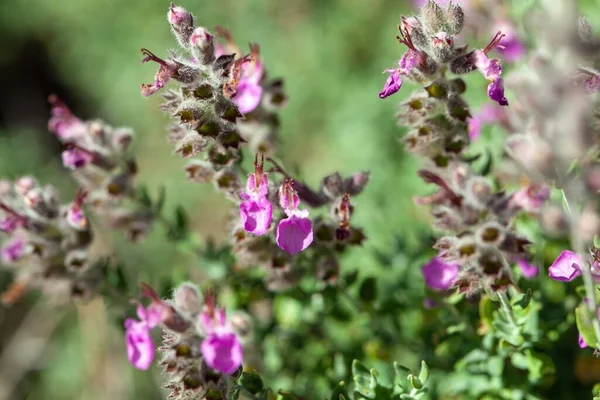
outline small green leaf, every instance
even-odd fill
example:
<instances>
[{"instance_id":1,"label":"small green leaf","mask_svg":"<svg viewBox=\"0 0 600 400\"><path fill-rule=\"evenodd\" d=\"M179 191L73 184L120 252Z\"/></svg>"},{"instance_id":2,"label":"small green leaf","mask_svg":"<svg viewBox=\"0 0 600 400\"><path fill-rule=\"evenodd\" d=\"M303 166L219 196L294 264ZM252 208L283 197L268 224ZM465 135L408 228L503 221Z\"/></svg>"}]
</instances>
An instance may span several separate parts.
<instances>
[{"instance_id":1,"label":"small green leaf","mask_svg":"<svg viewBox=\"0 0 600 400\"><path fill-rule=\"evenodd\" d=\"M425 362L426 361L422 361L421 365L421 369L418 377L420 381L424 384L428 381L430 373L430 370L428 366Z\"/></svg>"},{"instance_id":2,"label":"small green leaf","mask_svg":"<svg viewBox=\"0 0 600 400\"><path fill-rule=\"evenodd\" d=\"M570 207L565 193L563 189L560 190L561 195L562 203L564 210L570 215L572 215L572 212Z\"/></svg>"},{"instance_id":3,"label":"small green leaf","mask_svg":"<svg viewBox=\"0 0 600 400\"><path fill-rule=\"evenodd\" d=\"M576 323L577 327L585 342L590 346L596 347L597 341L595 332L589 310L586 304L582 303L577 307L575 311Z\"/></svg>"},{"instance_id":4,"label":"small green leaf","mask_svg":"<svg viewBox=\"0 0 600 400\"><path fill-rule=\"evenodd\" d=\"M352 370L353 380L355 385L355 389L361 394L365 396L372 397L375 395L375 389L377 385L377 381L375 376L358 360L354 360L352 364Z\"/></svg>"},{"instance_id":5,"label":"small green leaf","mask_svg":"<svg viewBox=\"0 0 600 400\"><path fill-rule=\"evenodd\" d=\"M263 382L259 374L255 370L250 372L243 372L239 380L239 384L245 389L251 393L255 394L263 390Z\"/></svg>"},{"instance_id":6,"label":"small green leaf","mask_svg":"<svg viewBox=\"0 0 600 400\"><path fill-rule=\"evenodd\" d=\"M394 362L393 366L394 368L394 385L399 387L405 391L409 391L410 389L409 387L410 383L407 378L410 373L409 369Z\"/></svg>"},{"instance_id":7,"label":"small green leaf","mask_svg":"<svg viewBox=\"0 0 600 400\"><path fill-rule=\"evenodd\" d=\"M482 321L487 327L491 327L493 324L493 320L494 304L489 296L486 295L481 297L479 304L479 313Z\"/></svg>"},{"instance_id":8,"label":"small green leaf","mask_svg":"<svg viewBox=\"0 0 600 400\"><path fill-rule=\"evenodd\" d=\"M410 383L413 388L418 390L423 388L423 385L421 381L417 377L412 374L409 374L408 377L407 377Z\"/></svg>"}]
</instances>

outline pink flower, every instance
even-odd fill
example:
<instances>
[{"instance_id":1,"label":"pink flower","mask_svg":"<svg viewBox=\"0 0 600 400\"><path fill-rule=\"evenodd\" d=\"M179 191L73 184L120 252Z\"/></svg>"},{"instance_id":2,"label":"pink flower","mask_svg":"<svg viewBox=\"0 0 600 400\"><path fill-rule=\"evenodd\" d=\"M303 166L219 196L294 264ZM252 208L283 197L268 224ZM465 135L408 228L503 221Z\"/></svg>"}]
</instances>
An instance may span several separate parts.
<instances>
[{"instance_id":1,"label":"pink flower","mask_svg":"<svg viewBox=\"0 0 600 400\"><path fill-rule=\"evenodd\" d=\"M382 90L379 94L379 98L383 99L391 95L396 93L401 87L403 82L401 76L399 69L387 69L383 72L391 73L390 74L386 81Z\"/></svg>"},{"instance_id":2,"label":"pink flower","mask_svg":"<svg viewBox=\"0 0 600 400\"><path fill-rule=\"evenodd\" d=\"M142 63L153 61L159 64L159 68L155 76L154 82L150 84L142 84L141 91L143 96L147 97L155 93L165 86L166 84L173 76L177 72L178 68L177 64L171 61L166 61L158 57L145 48L140 51L146 56L142 59Z\"/></svg>"},{"instance_id":3,"label":"pink flower","mask_svg":"<svg viewBox=\"0 0 600 400\"><path fill-rule=\"evenodd\" d=\"M583 263L581 256L574 252L565 249L558 257L549 268L549 277L558 281L567 282L571 281L581 274L581 266Z\"/></svg>"},{"instance_id":4,"label":"pink flower","mask_svg":"<svg viewBox=\"0 0 600 400\"><path fill-rule=\"evenodd\" d=\"M409 31L413 26L413 24L418 24L418 20L411 18L407 18L403 20L403 27L400 33L402 37L398 40L409 48L398 63L398 68L389 68L384 71L384 73L390 73L390 75L386 81L382 90L379 94L379 98L383 99L397 92L402 87L402 75L407 75L416 67L421 64L425 55L414 47Z\"/></svg>"},{"instance_id":5,"label":"pink flower","mask_svg":"<svg viewBox=\"0 0 600 400\"><path fill-rule=\"evenodd\" d=\"M422 272L427 286L434 290L442 291L447 290L452 286L457 277L461 267L457 264L448 263L437 257L436 257L422 267Z\"/></svg>"},{"instance_id":6,"label":"pink flower","mask_svg":"<svg viewBox=\"0 0 600 400\"><path fill-rule=\"evenodd\" d=\"M514 205L530 213L536 213L540 212L543 206L550 196L550 188L544 184L534 184L519 190L513 194L510 201Z\"/></svg>"},{"instance_id":7,"label":"pink flower","mask_svg":"<svg viewBox=\"0 0 600 400\"><path fill-rule=\"evenodd\" d=\"M151 329L157 326L162 321L162 313L160 309L151 305L147 309L138 304L137 312L139 320L129 318L125 320L126 335L127 353L129 362L137 369L146 370L151 366L155 353L155 348L154 343L150 334Z\"/></svg>"},{"instance_id":8,"label":"pink flower","mask_svg":"<svg viewBox=\"0 0 600 400\"><path fill-rule=\"evenodd\" d=\"M518 259L517 264L520 269L523 276L527 279L532 279L538 276L539 272L539 267L530 263L523 259Z\"/></svg>"},{"instance_id":9,"label":"pink flower","mask_svg":"<svg viewBox=\"0 0 600 400\"><path fill-rule=\"evenodd\" d=\"M23 221L22 218L16 215L12 214L7 214L4 218L0 219L0 231L7 233L10 233L17 229L20 225L21 226Z\"/></svg>"},{"instance_id":10,"label":"pink flower","mask_svg":"<svg viewBox=\"0 0 600 400\"><path fill-rule=\"evenodd\" d=\"M234 103L238 106L240 113L245 114L252 112L259 106L262 98L263 89L260 84L263 74L263 65L260 59L258 45L251 45L251 61L247 62L242 65L242 75L235 95L232 99Z\"/></svg>"},{"instance_id":11,"label":"pink flower","mask_svg":"<svg viewBox=\"0 0 600 400\"><path fill-rule=\"evenodd\" d=\"M201 345L201 350L204 360L209 367L229 375L236 371L242 365L243 357L243 349L242 345L226 317L225 309L215 309L214 300L211 296L207 296L205 309L200 316L200 319L206 336Z\"/></svg>"},{"instance_id":12,"label":"pink flower","mask_svg":"<svg viewBox=\"0 0 600 400\"><path fill-rule=\"evenodd\" d=\"M62 152L62 157L63 165L66 167L74 170L86 167L94 159L93 155L89 152L77 147L73 147Z\"/></svg>"},{"instance_id":13,"label":"pink flower","mask_svg":"<svg viewBox=\"0 0 600 400\"><path fill-rule=\"evenodd\" d=\"M504 87L502 79L500 77L502 70L500 60L496 59L490 59L487 55L491 50L497 46L505 35L499 31L489 44L483 50L475 50L472 55L473 62L486 79L490 80L491 82L488 86L488 96L502 106L508 106L508 102L504 95Z\"/></svg>"},{"instance_id":14,"label":"pink flower","mask_svg":"<svg viewBox=\"0 0 600 400\"><path fill-rule=\"evenodd\" d=\"M11 263L16 261L22 257L25 246L25 242L21 239L14 239L4 246L1 251L1 255L2 261L6 264Z\"/></svg>"},{"instance_id":15,"label":"pink flower","mask_svg":"<svg viewBox=\"0 0 600 400\"><path fill-rule=\"evenodd\" d=\"M83 136L87 133L87 128L84 122L72 114L65 104L53 94L48 100L51 105L51 118L49 119L48 126L49 131L53 132L62 141L68 141Z\"/></svg>"},{"instance_id":16,"label":"pink flower","mask_svg":"<svg viewBox=\"0 0 600 400\"><path fill-rule=\"evenodd\" d=\"M240 215L244 229L248 232L258 235L262 235L268 231L272 217L272 206L267 197L268 193L268 174L263 172L264 158L261 154L261 163L258 163L258 153L255 156L255 173L249 175L245 192L241 192L240 196L243 201L240 205Z\"/></svg>"},{"instance_id":17,"label":"pink flower","mask_svg":"<svg viewBox=\"0 0 600 400\"><path fill-rule=\"evenodd\" d=\"M279 247L292 255L304 250L313 242L313 229L311 220L308 217L309 213L308 210L298 210L299 198L295 190L293 189L291 180L286 179L282 185L279 192L280 204L287 216L287 218L281 220L277 228L276 240Z\"/></svg>"}]
</instances>

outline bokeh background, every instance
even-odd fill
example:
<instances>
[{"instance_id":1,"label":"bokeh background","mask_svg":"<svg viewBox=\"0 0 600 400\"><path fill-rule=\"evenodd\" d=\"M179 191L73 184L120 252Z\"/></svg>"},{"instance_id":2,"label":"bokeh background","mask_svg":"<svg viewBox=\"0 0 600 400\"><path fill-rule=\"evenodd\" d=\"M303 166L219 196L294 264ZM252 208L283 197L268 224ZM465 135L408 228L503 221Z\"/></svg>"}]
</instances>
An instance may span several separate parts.
<instances>
[{"instance_id":1,"label":"bokeh background","mask_svg":"<svg viewBox=\"0 0 600 400\"><path fill-rule=\"evenodd\" d=\"M354 250L344 258L343 269L382 275L406 266L406 257L399 248L423 253L423 260L433 255L426 240L430 226L426 210L413 205L411 198L428 190L416 176L417 160L404 152L398 139L404 132L394 124L398 101L412 89L408 83L399 96L380 101L377 95L385 79L383 69L394 64L403 50L394 40L399 16L415 7L410 0L182 0L178 3L196 15L200 25L229 27L238 43L258 42L270 76L283 76L290 102L281 114L282 126L277 156L309 183L316 186L324 175L337 171L345 175L358 170L370 170L372 179L366 191L355 199L354 223L364 227L369 239L362 248ZM48 95L56 92L83 119L100 118L115 126L131 126L136 132L135 150L139 164L139 180L155 194L161 185L167 189L167 214L180 204L188 210L199 244L211 239L218 243L227 240L225 220L231 207L211 186L191 183L185 179L184 162L173 154L164 134L168 119L158 108L160 96L145 99L140 94L140 83L152 81L155 67L141 64L141 46L161 55L175 46L166 18L168 0L14 0L0 2L0 177L11 178L27 174L60 188L65 202L77 189L61 163L59 142L47 131ZM56 310L33 295L8 309L0 309L0 399L162 399L155 383L159 371L144 373L133 369L127 362L122 330L114 323L100 299L84 306ZM155 283L193 268L199 280L204 276L198 260L164 240L164 233L159 226L145 241L132 245L119 236L101 238L125 264L131 280ZM483 78L468 77L470 103L477 109L485 98ZM600 23L600 7L595 0L579 1L595 27ZM415 366L420 358L407 346L384 358L403 357L402 363ZM486 131L473 150L501 142L500 133ZM408 276L416 290L422 290L422 279L417 268ZM409 330L420 323L416 313L404 315ZM282 372L275 384L293 384L294 376ZM9 275L1 275L0 287L8 285ZM270 364L285 371L285 360Z\"/></svg>"}]
</instances>

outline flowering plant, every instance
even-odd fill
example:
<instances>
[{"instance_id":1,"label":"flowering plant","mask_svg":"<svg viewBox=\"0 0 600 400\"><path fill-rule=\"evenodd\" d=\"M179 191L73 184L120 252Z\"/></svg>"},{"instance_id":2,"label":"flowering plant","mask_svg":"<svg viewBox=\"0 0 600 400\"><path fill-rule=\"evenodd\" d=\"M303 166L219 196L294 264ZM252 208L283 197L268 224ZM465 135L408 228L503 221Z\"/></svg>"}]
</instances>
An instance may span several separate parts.
<instances>
[{"instance_id":1,"label":"flowering plant","mask_svg":"<svg viewBox=\"0 0 600 400\"><path fill-rule=\"evenodd\" d=\"M106 385L126 398L211 399L558 399L600 397L597 354L600 350L600 299L599 118L598 109L600 40L571 0L531 1L519 6L509 1L415 1L416 12L398 16L398 60L376 87L377 76L358 86L375 110L398 101L397 130L381 130L403 138L395 150L380 132L373 132L353 154L362 154L382 140L381 163L343 156L353 142L345 134L327 158L305 135L299 157L286 148L288 111L296 101L288 83L270 74L281 66L269 47L251 43L246 50L226 27L207 28L209 12L196 15L178 4L165 4L166 23L155 28L171 31L179 48L165 52L142 49L142 66L134 65L141 84L140 106L149 114L157 108L171 121L164 129L170 150L162 143L152 150L183 162L180 175L187 188L206 183L219 197L207 206L186 203L186 191L171 190L166 178L154 192L143 178L166 167L138 150L151 135L140 129L116 128L104 121L83 119L75 106L51 94L48 128L61 153L55 157L76 187L71 196L29 175L0 180L1 264L11 275L0 300L7 306L39 301L47 318L76 309L82 329L110 321L110 365L147 383L118 390L113 380ZM394 55L362 40L366 55L387 66ZM67 386L46 391L41 398L66 398ZM81 352L93 361L101 355L85 342ZM156 271L162 252L152 248L158 242L170 250ZM378 124L393 126L393 115L381 113ZM150 63L157 67L153 79L143 78ZM21 394L18 380L6 390ZM34 380L23 360L25 381ZM383 155L398 151L392 165ZM0 355L0 381L3 385L4 361ZM296 161L321 165L296 168ZM152 47L153 37L136 38ZM386 13L373 4L372 14Z\"/></svg>"}]
</instances>

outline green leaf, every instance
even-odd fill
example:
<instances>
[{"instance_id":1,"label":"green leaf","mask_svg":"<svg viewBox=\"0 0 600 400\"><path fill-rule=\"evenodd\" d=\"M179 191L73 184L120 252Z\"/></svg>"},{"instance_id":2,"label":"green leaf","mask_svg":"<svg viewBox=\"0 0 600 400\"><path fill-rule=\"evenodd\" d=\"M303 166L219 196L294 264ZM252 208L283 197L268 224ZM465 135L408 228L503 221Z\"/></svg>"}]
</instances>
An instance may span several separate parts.
<instances>
[{"instance_id":1,"label":"green leaf","mask_svg":"<svg viewBox=\"0 0 600 400\"><path fill-rule=\"evenodd\" d=\"M357 280L358 276L358 270L356 270L346 274L344 278L346 285L346 287L350 286Z\"/></svg>"},{"instance_id":2,"label":"green leaf","mask_svg":"<svg viewBox=\"0 0 600 400\"><path fill-rule=\"evenodd\" d=\"M159 188L158 196L156 201L154 205L155 212L158 214L161 212L165 202L166 198L166 190L163 184Z\"/></svg>"},{"instance_id":3,"label":"green leaf","mask_svg":"<svg viewBox=\"0 0 600 400\"><path fill-rule=\"evenodd\" d=\"M330 398L332 400L340 400L349 399L350 397L347 390L346 385L344 381L341 381L333 390L332 394Z\"/></svg>"},{"instance_id":4,"label":"green leaf","mask_svg":"<svg viewBox=\"0 0 600 400\"><path fill-rule=\"evenodd\" d=\"M494 320L493 313L495 308L493 302L489 296L485 295L480 299L479 306L479 312L482 322L488 327L492 327L493 323L493 318Z\"/></svg>"},{"instance_id":5,"label":"green leaf","mask_svg":"<svg viewBox=\"0 0 600 400\"><path fill-rule=\"evenodd\" d=\"M572 212L570 207L565 193L563 189L560 189L561 197L563 208L569 215L572 215Z\"/></svg>"},{"instance_id":6,"label":"green leaf","mask_svg":"<svg viewBox=\"0 0 600 400\"><path fill-rule=\"evenodd\" d=\"M409 374L407 378L413 388L418 390L423 388L423 384L422 383L417 377L412 374Z\"/></svg>"},{"instance_id":7,"label":"green leaf","mask_svg":"<svg viewBox=\"0 0 600 400\"><path fill-rule=\"evenodd\" d=\"M425 362L426 361L422 361L421 365L421 369L418 377L420 381L424 384L428 381L430 373L430 370L428 366Z\"/></svg>"},{"instance_id":8,"label":"green leaf","mask_svg":"<svg viewBox=\"0 0 600 400\"><path fill-rule=\"evenodd\" d=\"M408 380L408 375L411 373L409 369L394 362L393 366L394 368L394 385L399 387L405 391L409 391L410 382Z\"/></svg>"},{"instance_id":9,"label":"green leaf","mask_svg":"<svg viewBox=\"0 0 600 400\"><path fill-rule=\"evenodd\" d=\"M592 322L592 318L590 315L590 311L585 303L581 303L575 310L576 323L577 327L585 342L592 347L596 347L597 340L594 328Z\"/></svg>"},{"instance_id":10,"label":"green leaf","mask_svg":"<svg viewBox=\"0 0 600 400\"><path fill-rule=\"evenodd\" d=\"M377 385L377 380L373 373L368 369L358 360L354 360L352 364L352 370L353 380L355 385L355 389L361 394L372 399L375 395L375 389Z\"/></svg>"},{"instance_id":11,"label":"green leaf","mask_svg":"<svg viewBox=\"0 0 600 400\"><path fill-rule=\"evenodd\" d=\"M529 381L533 383L537 383L544 378L548 376L556 374L556 368L551 358L545 354L528 349L524 352L527 358L527 362L529 374L528 377Z\"/></svg>"},{"instance_id":12,"label":"green leaf","mask_svg":"<svg viewBox=\"0 0 600 400\"><path fill-rule=\"evenodd\" d=\"M364 279L360 286L359 293L361 299L365 302L371 302L375 300L377 296L377 288L376 281L374 277L369 277Z\"/></svg>"},{"instance_id":13,"label":"green leaf","mask_svg":"<svg viewBox=\"0 0 600 400\"><path fill-rule=\"evenodd\" d=\"M263 390L263 382L259 374L255 370L250 372L243 372L239 380L239 384L245 389L251 393L255 394Z\"/></svg>"}]
</instances>

